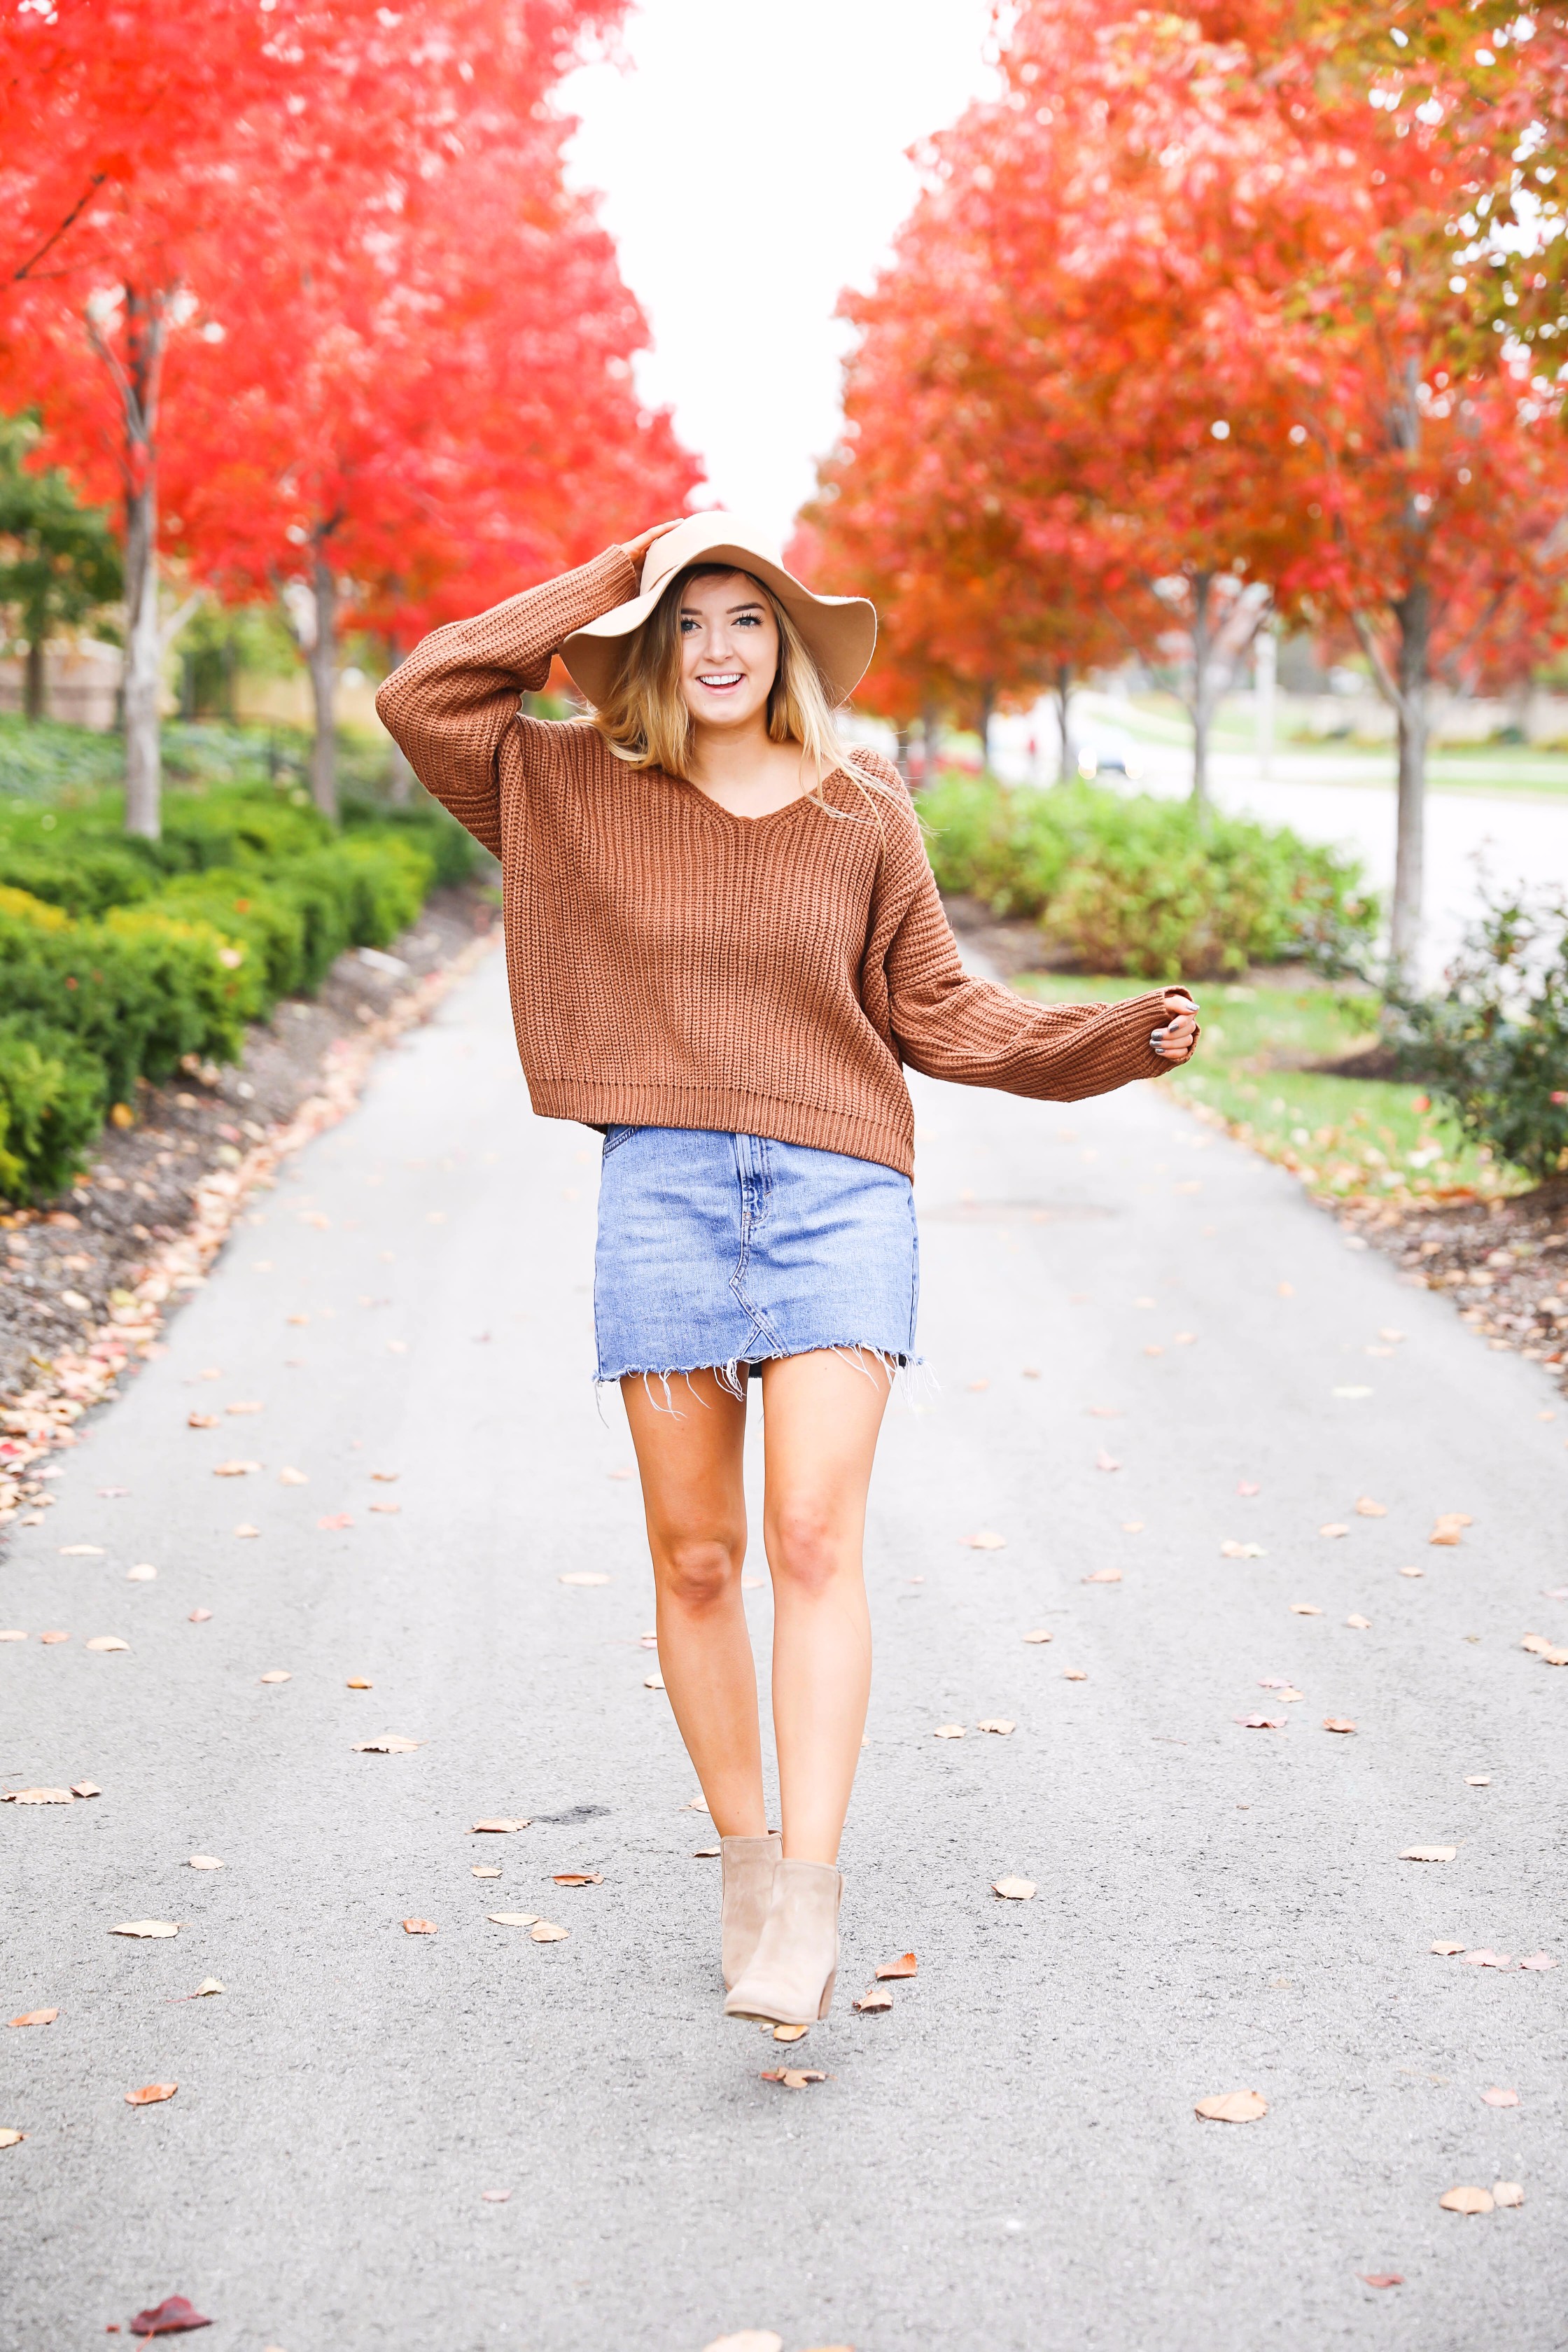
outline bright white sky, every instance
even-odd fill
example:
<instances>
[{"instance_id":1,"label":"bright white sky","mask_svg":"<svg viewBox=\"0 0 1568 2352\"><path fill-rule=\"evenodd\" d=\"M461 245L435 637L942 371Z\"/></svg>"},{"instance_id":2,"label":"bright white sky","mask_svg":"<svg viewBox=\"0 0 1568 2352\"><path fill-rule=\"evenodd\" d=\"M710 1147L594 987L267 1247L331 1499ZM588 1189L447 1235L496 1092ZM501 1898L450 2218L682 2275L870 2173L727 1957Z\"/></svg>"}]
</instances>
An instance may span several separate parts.
<instances>
[{"instance_id":1,"label":"bright white sky","mask_svg":"<svg viewBox=\"0 0 1568 2352\"><path fill-rule=\"evenodd\" d=\"M704 499L786 534L796 509L815 489L815 463L835 439L845 326L832 316L843 288L868 284L918 190L903 151L994 85L984 57L993 0L644 0L626 27L627 68L586 67L563 85L561 105L583 120L571 153L575 181L604 192L603 217L618 247L624 275L647 311L654 341L638 372L645 398L674 406L677 430L710 469Z\"/></svg>"}]
</instances>

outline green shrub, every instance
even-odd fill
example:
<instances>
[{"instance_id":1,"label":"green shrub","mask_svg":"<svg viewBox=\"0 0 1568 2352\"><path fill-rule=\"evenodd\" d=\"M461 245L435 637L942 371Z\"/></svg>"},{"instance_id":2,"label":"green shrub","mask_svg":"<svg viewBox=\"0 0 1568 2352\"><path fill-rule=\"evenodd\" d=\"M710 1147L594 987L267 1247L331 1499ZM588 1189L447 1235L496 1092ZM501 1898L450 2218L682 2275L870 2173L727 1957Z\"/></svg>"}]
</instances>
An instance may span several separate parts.
<instances>
[{"instance_id":1,"label":"green shrub","mask_svg":"<svg viewBox=\"0 0 1568 2352\"><path fill-rule=\"evenodd\" d=\"M1522 891L1488 902L1485 914L1467 933L1441 994L1424 997L1395 988L1388 992L1386 1027L1405 1068L1450 1106L1464 1133L1540 1182L1568 1171L1568 898L1531 898Z\"/></svg>"},{"instance_id":2,"label":"green shrub","mask_svg":"<svg viewBox=\"0 0 1568 2352\"><path fill-rule=\"evenodd\" d=\"M79 917L100 915L110 906L133 903L153 894L159 878L150 861L120 845L72 840L68 849L50 846L0 851L0 872L5 882Z\"/></svg>"},{"instance_id":3,"label":"green shrub","mask_svg":"<svg viewBox=\"0 0 1568 2352\"><path fill-rule=\"evenodd\" d=\"M107 1078L102 1062L76 1037L16 1014L0 1017L0 1191L12 1200L47 1197L63 1190L79 1171L102 1123L107 1098Z\"/></svg>"},{"instance_id":4,"label":"green shrub","mask_svg":"<svg viewBox=\"0 0 1568 2352\"><path fill-rule=\"evenodd\" d=\"M1379 911L1353 861L1280 830L1212 811L1202 816L1185 802L1123 795L1083 782L1040 792L950 775L921 794L920 807L939 885L979 897L999 915L1033 918L1048 947L1080 969L1154 978L1201 977L1304 956L1327 964L1342 963L1373 933Z\"/></svg>"},{"instance_id":5,"label":"green shrub","mask_svg":"<svg viewBox=\"0 0 1568 2352\"><path fill-rule=\"evenodd\" d=\"M472 877L489 855L443 806L418 787L416 800L407 808L356 798L346 798L342 811L345 836L352 841L368 832L411 843L432 860L434 886L452 887Z\"/></svg>"}]
</instances>

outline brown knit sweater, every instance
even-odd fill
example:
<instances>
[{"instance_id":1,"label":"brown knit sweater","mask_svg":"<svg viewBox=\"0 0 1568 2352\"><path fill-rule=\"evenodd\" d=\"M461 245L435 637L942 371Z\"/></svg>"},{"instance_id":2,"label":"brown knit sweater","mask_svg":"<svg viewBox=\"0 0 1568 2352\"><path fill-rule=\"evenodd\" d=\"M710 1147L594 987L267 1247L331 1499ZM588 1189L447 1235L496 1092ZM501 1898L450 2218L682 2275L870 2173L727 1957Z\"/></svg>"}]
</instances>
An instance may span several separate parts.
<instances>
[{"instance_id":1,"label":"brown knit sweater","mask_svg":"<svg viewBox=\"0 0 1568 2352\"><path fill-rule=\"evenodd\" d=\"M521 693L543 687L552 653L573 631L637 593L637 572L618 547L578 570L427 636L381 688L376 707L424 783L501 861L508 967L519 1052L536 1113L597 1125L635 1124L749 1132L850 1154L912 1173L914 1117L900 1063L936 1077L1070 1102L1164 1070L1148 1038L1165 1017L1159 992L1109 1005L1035 1004L963 971L903 782L876 752L857 751L856 762L892 788L867 800L842 774L827 779L823 795L838 816L804 798L756 821L736 817L690 784L617 761L587 721L544 722L520 712Z\"/></svg>"}]
</instances>

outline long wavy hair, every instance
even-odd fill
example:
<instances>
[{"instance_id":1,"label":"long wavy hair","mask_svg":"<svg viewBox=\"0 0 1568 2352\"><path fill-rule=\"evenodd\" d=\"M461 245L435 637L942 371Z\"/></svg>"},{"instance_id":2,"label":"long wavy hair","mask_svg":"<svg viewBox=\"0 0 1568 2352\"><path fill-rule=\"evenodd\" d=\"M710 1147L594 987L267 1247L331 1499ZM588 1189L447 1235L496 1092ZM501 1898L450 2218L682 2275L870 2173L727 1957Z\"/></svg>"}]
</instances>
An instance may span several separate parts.
<instances>
[{"instance_id":1,"label":"long wavy hair","mask_svg":"<svg viewBox=\"0 0 1568 2352\"><path fill-rule=\"evenodd\" d=\"M766 706L767 734L773 742L797 742L816 769L816 782L809 796L832 814L845 814L822 799L822 786L832 773L841 771L873 808L871 794L889 791L887 783L852 762L836 724L832 697L814 656L787 611L764 583L733 565L699 562L678 574L651 614L626 640L605 698L589 715L613 755L633 769L657 768L684 782L691 782L689 762L694 724L683 696L679 612L689 583L705 577L734 575L749 580L773 614L778 632L779 661Z\"/></svg>"}]
</instances>

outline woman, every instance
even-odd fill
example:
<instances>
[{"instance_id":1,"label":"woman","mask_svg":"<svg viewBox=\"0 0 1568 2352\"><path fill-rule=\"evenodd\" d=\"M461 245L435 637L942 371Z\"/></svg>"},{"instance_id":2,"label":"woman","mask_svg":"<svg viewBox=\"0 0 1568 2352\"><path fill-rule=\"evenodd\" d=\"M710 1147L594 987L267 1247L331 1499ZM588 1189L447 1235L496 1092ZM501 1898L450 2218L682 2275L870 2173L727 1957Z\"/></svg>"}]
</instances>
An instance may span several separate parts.
<instances>
[{"instance_id":1,"label":"woman","mask_svg":"<svg viewBox=\"0 0 1568 2352\"><path fill-rule=\"evenodd\" d=\"M910 1189L914 1120L900 1067L1053 1100L1078 1100L1188 1059L1198 1034L1192 998L1173 989L1104 1006L1036 1005L963 972L902 780L873 751L843 751L832 719L870 661L877 623L866 601L815 596L786 572L762 535L719 513L657 526L576 571L426 638L380 690L377 709L423 782L501 862L506 948L518 1043L534 1110L605 1131L595 1298L599 1376L620 1383L638 1461L658 1596L658 1651L667 1692L722 1843L722 1968L729 2015L804 2024L828 2013L837 1960L838 1851L869 1695L870 1636L860 1557L868 1480L893 1370L914 1360L918 1260ZM765 1450L764 1541L775 1597L773 1679L783 1839L766 1830L754 1668L742 1606L743 1430L751 1370L762 1379ZM587 699L587 717L552 723L522 715L521 693L542 688L556 652Z\"/></svg>"}]
</instances>

